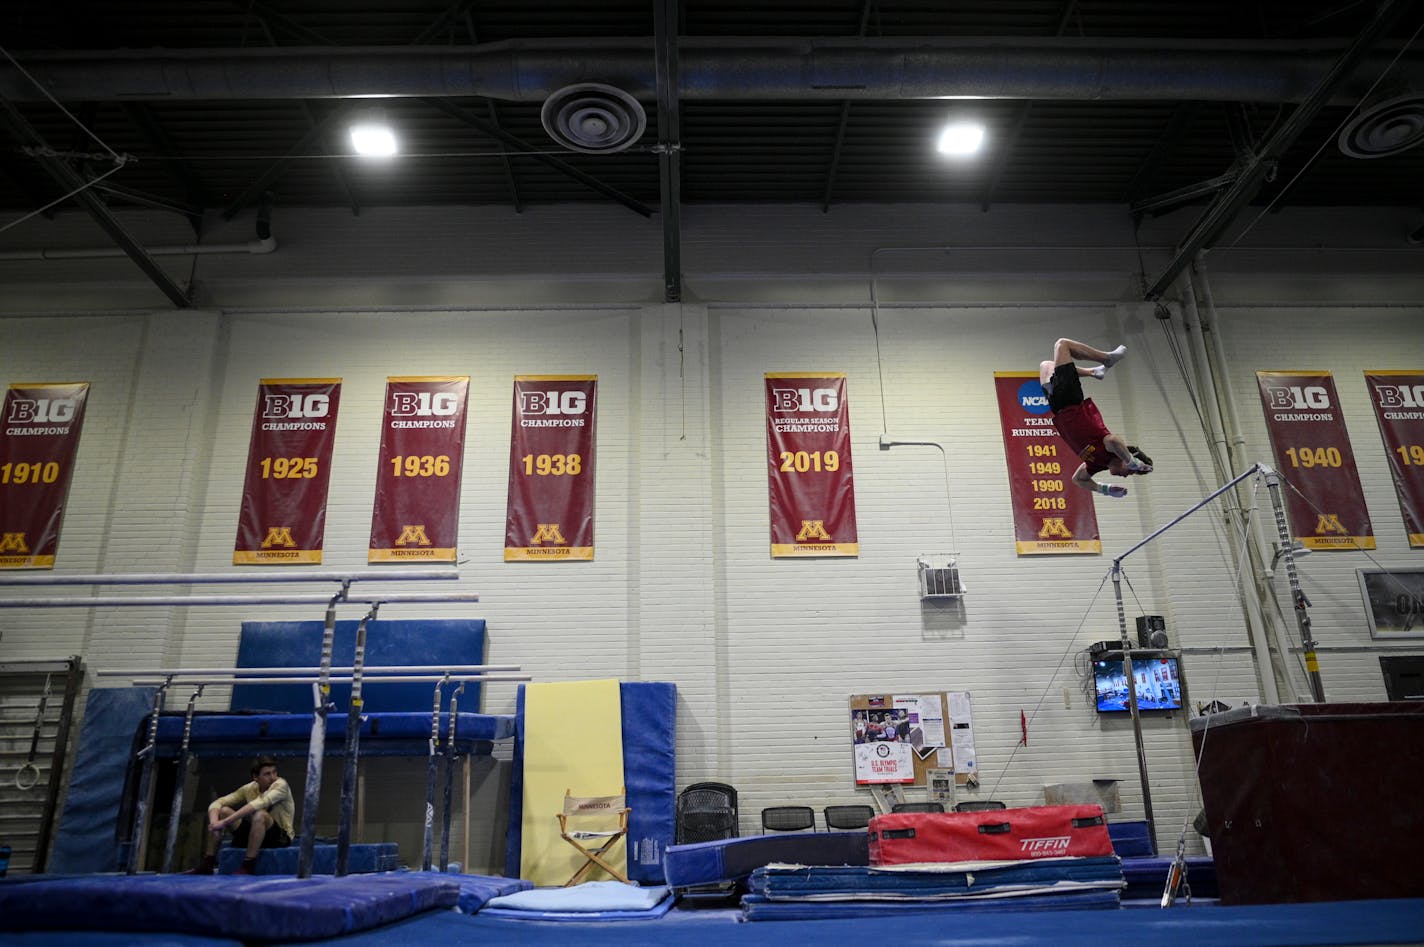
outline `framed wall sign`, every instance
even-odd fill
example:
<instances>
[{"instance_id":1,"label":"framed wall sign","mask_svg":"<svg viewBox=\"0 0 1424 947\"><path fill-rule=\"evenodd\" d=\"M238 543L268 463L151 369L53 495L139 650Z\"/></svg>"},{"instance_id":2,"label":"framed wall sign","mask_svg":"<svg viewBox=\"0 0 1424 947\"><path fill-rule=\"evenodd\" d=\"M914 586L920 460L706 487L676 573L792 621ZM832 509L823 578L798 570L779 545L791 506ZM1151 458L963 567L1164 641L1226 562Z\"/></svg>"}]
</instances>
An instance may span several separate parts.
<instances>
[{"instance_id":1,"label":"framed wall sign","mask_svg":"<svg viewBox=\"0 0 1424 947\"><path fill-rule=\"evenodd\" d=\"M1374 639L1424 638L1424 568L1403 567L1392 569L1370 568L1357 570L1371 634Z\"/></svg>"}]
</instances>

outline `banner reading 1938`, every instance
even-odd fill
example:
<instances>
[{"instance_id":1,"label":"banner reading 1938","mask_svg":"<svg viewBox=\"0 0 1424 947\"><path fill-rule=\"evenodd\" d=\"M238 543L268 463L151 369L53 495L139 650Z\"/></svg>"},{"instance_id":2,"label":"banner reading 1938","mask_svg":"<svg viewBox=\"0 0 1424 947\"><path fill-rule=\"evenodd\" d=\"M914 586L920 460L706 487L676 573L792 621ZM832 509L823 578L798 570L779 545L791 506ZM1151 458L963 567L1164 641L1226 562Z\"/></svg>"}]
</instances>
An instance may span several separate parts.
<instances>
[{"instance_id":1,"label":"banner reading 1938","mask_svg":"<svg viewBox=\"0 0 1424 947\"><path fill-rule=\"evenodd\" d=\"M89 383L39 383L10 385L3 407L4 435L0 442L0 569L50 569L54 566L64 510L83 422Z\"/></svg>"},{"instance_id":2,"label":"banner reading 1938","mask_svg":"<svg viewBox=\"0 0 1424 947\"><path fill-rule=\"evenodd\" d=\"M766 373L765 380L768 441L771 557L855 557L859 552L855 507L846 377L845 373Z\"/></svg>"},{"instance_id":3,"label":"banner reading 1938","mask_svg":"<svg viewBox=\"0 0 1424 947\"><path fill-rule=\"evenodd\" d=\"M515 377L505 548L505 561L593 560L594 554L595 431L597 375L524 375Z\"/></svg>"},{"instance_id":4,"label":"banner reading 1938","mask_svg":"<svg viewBox=\"0 0 1424 947\"><path fill-rule=\"evenodd\" d=\"M1411 548L1424 548L1424 371L1392 371L1379 370L1364 372L1388 458L1392 477L1400 504Z\"/></svg>"},{"instance_id":5,"label":"banner reading 1938","mask_svg":"<svg viewBox=\"0 0 1424 947\"><path fill-rule=\"evenodd\" d=\"M1352 550L1377 548L1348 434L1339 410L1339 402L1331 372L1257 371L1258 384L1277 466L1288 484L1284 490L1292 535L1310 550Z\"/></svg>"},{"instance_id":6,"label":"banner reading 1938","mask_svg":"<svg viewBox=\"0 0 1424 947\"><path fill-rule=\"evenodd\" d=\"M326 504L341 379L262 379L260 384L250 443L233 564L319 564L322 560Z\"/></svg>"},{"instance_id":7,"label":"banner reading 1938","mask_svg":"<svg viewBox=\"0 0 1424 947\"><path fill-rule=\"evenodd\" d=\"M455 562L457 557L458 522L469 375L440 377L389 377L387 383L368 562Z\"/></svg>"},{"instance_id":8,"label":"banner reading 1938","mask_svg":"<svg viewBox=\"0 0 1424 947\"><path fill-rule=\"evenodd\" d=\"M1018 555L1065 554L1100 554L1101 542L1092 494L1073 485L1071 477L1081 462L1053 425L1051 410L1036 372L994 372L994 377L1009 477L1011 502L1014 515L1016 546Z\"/></svg>"}]
</instances>

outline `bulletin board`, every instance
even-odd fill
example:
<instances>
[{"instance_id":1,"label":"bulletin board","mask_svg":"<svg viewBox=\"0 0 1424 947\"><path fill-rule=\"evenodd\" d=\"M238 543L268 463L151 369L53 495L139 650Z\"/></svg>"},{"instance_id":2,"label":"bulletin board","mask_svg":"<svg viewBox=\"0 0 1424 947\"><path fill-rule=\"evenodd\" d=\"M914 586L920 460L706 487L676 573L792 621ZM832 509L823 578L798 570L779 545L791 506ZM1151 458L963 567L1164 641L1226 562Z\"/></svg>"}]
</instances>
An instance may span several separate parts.
<instances>
[{"instance_id":1,"label":"bulletin board","mask_svg":"<svg viewBox=\"0 0 1424 947\"><path fill-rule=\"evenodd\" d=\"M946 692L928 691L895 694L864 694L850 696L849 716L852 747L852 765L857 785L903 785L926 786L928 769L951 767L949 701ZM904 760L905 766L895 766L896 760Z\"/></svg>"}]
</instances>

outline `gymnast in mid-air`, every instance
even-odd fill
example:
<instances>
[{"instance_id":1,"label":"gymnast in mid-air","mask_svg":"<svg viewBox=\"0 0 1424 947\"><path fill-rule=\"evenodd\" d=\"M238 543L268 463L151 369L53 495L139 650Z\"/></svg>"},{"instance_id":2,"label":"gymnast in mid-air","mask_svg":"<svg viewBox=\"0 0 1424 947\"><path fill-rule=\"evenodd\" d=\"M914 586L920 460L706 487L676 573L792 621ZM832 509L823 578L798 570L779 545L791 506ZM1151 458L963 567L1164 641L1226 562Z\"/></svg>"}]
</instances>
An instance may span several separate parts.
<instances>
[{"instance_id":1,"label":"gymnast in mid-air","mask_svg":"<svg viewBox=\"0 0 1424 947\"><path fill-rule=\"evenodd\" d=\"M1054 427L1082 461L1072 476L1073 483L1083 489L1114 498L1126 497L1126 486L1095 482L1093 475L1100 472L1122 477L1147 474L1153 471L1151 458L1108 429L1092 399L1085 397L1080 381L1081 377L1103 378L1107 371L1126 355L1126 345L1121 345L1110 351L1103 351L1070 339L1060 338L1055 342L1052 359L1040 362L1040 380L1053 415ZM1083 367L1076 364L1075 358L1100 362L1097 366Z\"/></svg>"}]
</instances>

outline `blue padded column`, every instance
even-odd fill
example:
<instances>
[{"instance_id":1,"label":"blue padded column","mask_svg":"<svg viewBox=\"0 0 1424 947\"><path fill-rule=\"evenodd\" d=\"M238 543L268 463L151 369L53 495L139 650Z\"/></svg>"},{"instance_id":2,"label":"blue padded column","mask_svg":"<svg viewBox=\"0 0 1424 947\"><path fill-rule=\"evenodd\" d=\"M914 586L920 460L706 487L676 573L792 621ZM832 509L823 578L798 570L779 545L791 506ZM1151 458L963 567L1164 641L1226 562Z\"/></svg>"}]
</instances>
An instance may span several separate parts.
<instances>
[{"instance_id":1,"label":"blue padded column","mask_svg":"<svg viewBox=\"0 0 1424 947\"><path fill-rule=\"evenodd\" d=\"M642 883L665 884L664 852L674 842L676 793L675 778L676 684L664 682L625 682L620 685L625 786L628 804L632 810L629 824L627 869L630 880Z\"/></svg>"}]
</instances>

